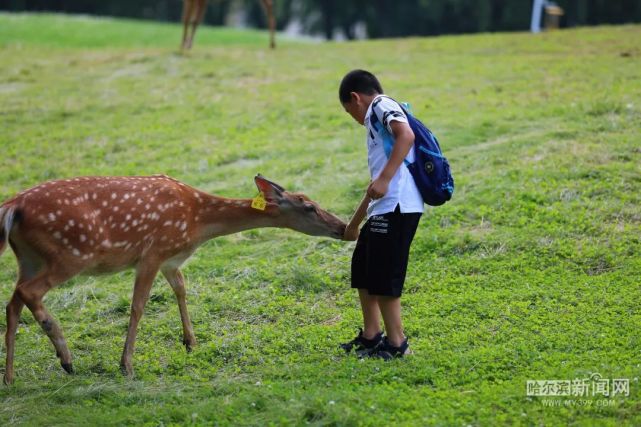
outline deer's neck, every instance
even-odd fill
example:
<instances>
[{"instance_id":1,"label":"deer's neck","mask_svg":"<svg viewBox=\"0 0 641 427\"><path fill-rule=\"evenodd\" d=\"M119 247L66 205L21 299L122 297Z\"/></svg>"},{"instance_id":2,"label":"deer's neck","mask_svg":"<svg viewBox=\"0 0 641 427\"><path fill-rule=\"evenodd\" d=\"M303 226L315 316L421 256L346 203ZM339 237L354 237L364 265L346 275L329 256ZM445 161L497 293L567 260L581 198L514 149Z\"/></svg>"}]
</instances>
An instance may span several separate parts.
<instances>
[{"instance_id":1,"label":"deer's neck","mask_svg":"<svg viewBox=\"0 0 641 427\"><path fill-rule=\"evenodd\" d=\"M268 207L264 210L259 210L251 207L252 199L229 199L212 196L203 203L198 220L202 228L202 239L206 240L223 235L231 234L251 229L265 227L282 227L278 216L274 215L273 211Z\"/></svg>"}]
</instances>

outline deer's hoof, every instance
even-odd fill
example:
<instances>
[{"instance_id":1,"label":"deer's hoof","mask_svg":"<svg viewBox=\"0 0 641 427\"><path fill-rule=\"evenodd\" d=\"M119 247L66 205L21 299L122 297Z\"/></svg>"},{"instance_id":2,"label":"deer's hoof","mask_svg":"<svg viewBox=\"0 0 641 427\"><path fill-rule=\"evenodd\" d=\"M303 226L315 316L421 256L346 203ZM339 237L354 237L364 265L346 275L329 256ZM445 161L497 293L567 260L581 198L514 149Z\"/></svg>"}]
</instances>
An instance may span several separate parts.
<instances>
[{"instance_id":1,"label":"deer's hoof","mask_svg":"<svg viewBox=\"0 0 641 427\"><path fill-rule=\"evenodd\" d=\"M123 376L129 377L133 377L134 372L133 371L133 367L122 364L121 363L120 368L121 372Z\"/></svg>"},{"instance_id":2,"label":"deer's hoof","mask_svg":"<svg viewBox=\"0 0 641 427\"><path fill-rule=\"evenodd\" d=\"M14 381L13 375L11 374L5 374L3 378L3 383L8 386L10 386Z\"/></svg>"},{"instance_id":3,"label":"deer's hoof","mask_svg":"<svg viewBox=\"0 0 641 427\"><path fill-rule=\"evenodd\" d=\"M183 343L185 346L187 352L190 353L191 353L195 344L195 339L183 339Z\"/></svg>"},{"instance_id":4,"label":"deer's hoof","mask_svg":"<svg viewBox=\"0 0 641 427\"><path fill-rule=\"evenodd\" d=\"M62 368L69 374L74 374L72 363L61 363Z\"/></svg>"}]
</instances>

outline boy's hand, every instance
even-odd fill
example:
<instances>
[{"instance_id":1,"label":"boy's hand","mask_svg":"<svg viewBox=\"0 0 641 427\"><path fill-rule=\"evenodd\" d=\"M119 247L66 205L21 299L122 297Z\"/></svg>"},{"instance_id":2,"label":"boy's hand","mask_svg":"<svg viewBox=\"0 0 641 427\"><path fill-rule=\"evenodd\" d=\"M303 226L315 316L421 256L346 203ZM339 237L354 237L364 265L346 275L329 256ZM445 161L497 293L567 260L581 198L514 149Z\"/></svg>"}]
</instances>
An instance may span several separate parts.
<instances>
[{"instance_id":1,"label":"boy's hand","mask_svg":"<svg viewBox=\"0 0 641 427\"><path fill-rule=\"evenodd\" d=\"M358 224L353 224L350 222L347 226L344 233L343 240L348 241L354 241L358 239L359 233Z\"/></svg>"},{"instance_id":2,"label":"boy's hand","mask_svg":"<svg viewBox=\"0 0 641 427\"><path fill-rule=\"evenodd\" d=\"M371 182L367 190L367 195L373 199L379 199L383 197L388 191L389 181L382 177L378 177L378 178Z\"/></svg>"}]
</instances>

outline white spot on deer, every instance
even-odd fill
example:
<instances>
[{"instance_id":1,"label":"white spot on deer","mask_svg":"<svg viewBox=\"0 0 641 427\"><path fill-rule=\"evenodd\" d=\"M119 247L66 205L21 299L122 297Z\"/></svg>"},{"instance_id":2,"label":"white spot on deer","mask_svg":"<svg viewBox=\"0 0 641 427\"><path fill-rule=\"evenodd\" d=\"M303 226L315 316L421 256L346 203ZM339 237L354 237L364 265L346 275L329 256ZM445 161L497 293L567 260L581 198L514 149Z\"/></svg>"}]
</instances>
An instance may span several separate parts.
<instances>
[{"instance_id":1,"label":"white spot on deer","mask_svg":"<svg viewBox=\"0 0 641 427\"><path fill-rule=\"evenodd\" d=\"M38 218L41 222L46 223L48 223L47 219L44 217L46 216L40 215L39 214Z\"/></svg>"},{"instance_id":2,"label":"white spot on deer","mask_svg":"<svg viewBox=\"0 0 641 427\"><path fill-rule=\"evenodd\" d=\"M58 204L62 204L62 201L59 199L57 199L56 202Z\"/></svg>"},{"instance_id":3,"label":"white spot on deer","mask_svg":"<svg viewBox=\"0 0 641 427\"><path fill-rule=\"evenodd\" d=\"M172 221L165 221L163 225L164 226L170 226L172 225Z\"/></svg>"},{"instance_id":4,"label":"white spot on deer","mask_svg":"<svg viewBox=\"0 0 641 427\"><path fill-rule=\"evenodd\" d=\"M48 217L51 221L55 221L56 217L54 213L50 213L49 212Z\"/></svg>"},{"instance_id":5,"label":"white spot on deer","mask_svg":"<svg viewBox=\"0 0 641 427\"><path fill-rule=\"evenodd\" d=\"M105 240L103 240L100 245L106 248L110 248L112 247L112 243L107 239Z\"/></svg>"},{"instance_id":6,"label":"white spot on deer","mask_svg":"<svg viewBox=\"0 0 641 427\"><path fill-rule=\"evenodd\" d=\"M95 193L92 194L92 199L95 200L97 199L97 194Z\"/></svg>"},{"instance_id":7,"label":"white spot on deer","mask_svg":"<svg viewBox=\"0 0 641 427\"><path fill-rule=\"evenodd\" d=\"M164 242L165 241L167 240L167 236L165 235L163 235L160 240Z\"/></svg>"},{"instance_id":8,"label":"white spot on deer","mask_svg":"<svg viewBox=\"0 0 641 427\"><path fill-rule=\"evenodd\" d=\"M80 234L79 237L80 242L85 242L86 240L86 236L84 234Z\"/></svg>"},{"instance_id":9,"label":"white spot on deer","mask_svg":"<svg viewBox=\"0 0 641 427\"><path fill-rule=\"evenodd\" d=\"M142 199L138 198L137 200L137 204L139 205L143 203Z\"/></svg>"},{"instance_id":10,"label":"white spot on deer","mask_svg":"<svg viewBox=\"0 0 641 427\"><path fill-rule=\"evenodd\" d=\"M75 248L74 247L72 251L73 255L78 256L82 255L81 254L79 250Z\"/></svg>"},{"instance_id":11,"label":"white spot on deer","mask_svg":"<svg viewBox=\"0 0 641 427\"><path fill-rule=\"evenodd\" d=\"M187 223L186 222L182 222L181 227L180 225L180 230L183 231L186 229L187 225Z\"/></svg>"},{"instance_id":12,"label":"white spot on deer","mask_svg":"<svg viewBox=\"0 0 641 427\"><path fill-rule=\"evenodd\" d=\"M123 197L124 200L126 200L130 198L130 194L129 193L125 193Z\"/></svg>"},{"instance_id":13,"label":"white spot on deer","mask_svg":"<svg viewBox=\"0 0 641 427\"><path fill-rule=\"evenodd\" d=\"M112 193L111 195L111 199L116 199L117 196L116 193Z\"/></svg>"},{"instance_id":14,"label":"white spot on deer","mask_svg":"<svg viewBox=\"0 0 641 427\"><path fill-rule=\"evenodd\" d=\"M127 214L125 218L126 220L130 220L132 216L130 215L132 214Z\"/></svg>"},{"instance_id":15,"label":"white spot on deer","mask_svg":"<svg viewBox=\"0 0 641 427\"><path fill-rule=\"evenodd\" d=\"M65 243L65 245L69 243L67 242L69 242L67 238L63 238L62 241L64 245Z\"/></svg>"},{"instance_id":16,"label":"white spot on deer","mask_svg":"<svg viewBox=\"0 0 641 427\"><path fill-rule=\"evenodd\" d=\"M133 219L135 220L132 221L132 226L136 227L138 224L138 220Z\"/></svg>"},{"instance_id":17,"label":"white spot on deer","mask_svg":"<svg viewBox=\"0 0 641 427\"><path fill-rule=\"evenodd\" d=\"M114 206L113 208L114 209L112 210L117 212L119 209L119 207L118 206Z\"/></svg>"},{"instance_id":18,"label":"white spot on deer","mask_svg":"<svg viewBox=\"0 0 641 427\"><path fill-rule=\"evenodd\" d=\"M72 219L71 218L68 222L69 226L74 226L75 224L74 220Z\"/></svg>"},{"instance_id":19,"label":"white spot on deer","mask_svg":"<svg viewBox=\"0 0 641 427\"><path fill-rule=\"evenodd\" d=\"M68 199L64 199L64 203L65 205L69 205L70 203Z\"/></svg>"},{"instance_id":20,"label":"white spot on deer","mask_svg":"<svg viewBox=\"0 0 641 427\"><path fill-rule=\"evenodd\" d=\"M87 193L84 194L84 199L87 200L89 200L89 194Z\"/></svg>"},{"instance_id":21,"label":"white spot on deer","mask_svg":"<svg viewBox=\"0 0 641 427\"><path fill-rule=\"evenodd\" d=\"M61 233L59 231L55 231L53 234L53 236L54 238L59 240L60 238L61 240Z\"/></svg>"},{"instance_id":22,"label":"white spot on deer","mask_svg":"<svg viewBox=\"0 0 641 427\"><path fill-rule=\"evenodd\" d=\"M145 209L148 210L152 207L151 206L148 202L145 206Z\"/></svg>"},{"instance_id":23,"label":"white spot on deer","mask_svg":"<svg viewBox=\"0 0 641 427\"><path fill-rule=\"evenodd\" d=\"M105 201L102 201L102 206L105 207L109 204L108 203L105 199Z\"/></svg>"}]
</instances>

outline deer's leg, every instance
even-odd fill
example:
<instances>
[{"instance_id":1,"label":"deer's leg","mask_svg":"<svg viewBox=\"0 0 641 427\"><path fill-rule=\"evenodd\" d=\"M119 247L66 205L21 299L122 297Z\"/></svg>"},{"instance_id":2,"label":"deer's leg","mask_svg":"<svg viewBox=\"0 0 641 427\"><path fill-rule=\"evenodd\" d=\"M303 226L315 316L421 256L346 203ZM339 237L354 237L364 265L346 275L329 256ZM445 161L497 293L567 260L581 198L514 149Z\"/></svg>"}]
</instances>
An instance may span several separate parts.
<instances>
[{"instance_id":1,"label":"deer's leg","mask_svg":"<svg viewBox=\"0 0 641 427\"><path fill-rule=\"evenodd\" d=\"M261 0L267 17L268 24L270 35L270 48L273 49L276 47L275 40L275 35L276 23L273 10L273 0Z\"/></svg>"},{"instance_id":2,"label":"deer's leg","mask_svg":"<svg viewBox=\"0 0 641 427\"><path fill-rule=\"evenodd\" d=\"M179 307L183 330L183 342L188 352L191 352L192 348L196 343L192 325L187 309L186 300L186 294L183 276L179 269L162 270L165 277L171 286L175 294Z\"/></svg>"},{"instance_id":3,"label":"deer's leg","mask_svg":"<svg viewBox=\"0 0 641 427\"><path fill-rule=\"evenodd\" d=\"M13 363L15 347L15 338L19 319L24 303L15 291L9 303L6 307L6 314L7 328L5 337L6 353L6 361L4 378L4 382L7 386L12 383L14 378L14 372Z\"/></svg>"},{"instance_id":4,"label":"deer's leg","mask_svg":"<svg viewBox=\"0 0 641 427\"><path fill-rule=\"evenodd\" d=\"M195 0L196 6L192 18L192 28L191 35L188 41L188 48L191 49L192 45L198 25L202 22L204 15L206 11L206 0Z\"/></svg>"},{"instance_id":5,"label":"deer's leg","mask_svg":"<svg viewBox=\"0 0 641 427\"><path fill-rule=\"evenodd\" d=\"M181 49L187 49L187 42L188 38L189 26L193 13L195 0L183 0L183 9L182 16L183 30L183 34L181 46Z\"/></svg>"},{"instance_id":6,"label":"deer's leg","mask_svg":"<svg viewBox=\"0 0 641 427\"><path fill-rule=\"evenodd\" d=\"M148 299L151 287L158 270L158 265L144 262L138 267L133 293L129 326L120 364L121 370L124 375L133 376L132 358L134 350L138 324L143 314L145 305Z\"/></svg>"},{"instance_id":7,"label":"deer's leg","mask_svg":"<svg viewBox=\"0 0 641 427\"><path fill-rule=\"evenodd\" d=\"M63 368L67 373L73 373L71 354L69 350L61 329L57 323L48 312L41 300L49 290L73 275L65 274L58 274L48 271L43 274L19 284L16 288L16 293L18 297L31 311L35 319L49 338L55 348L57 357L59 357ZM12 298L13 305L11 307L13 317L15 315L15 311L18 307L18 303Z\"/></svg>"}]
</instances>

